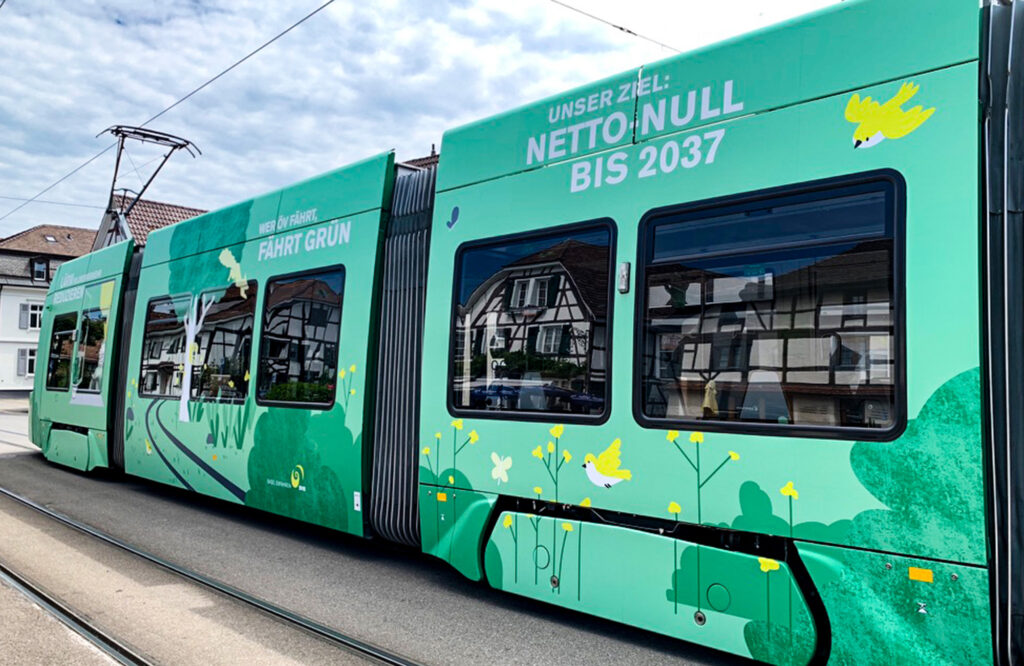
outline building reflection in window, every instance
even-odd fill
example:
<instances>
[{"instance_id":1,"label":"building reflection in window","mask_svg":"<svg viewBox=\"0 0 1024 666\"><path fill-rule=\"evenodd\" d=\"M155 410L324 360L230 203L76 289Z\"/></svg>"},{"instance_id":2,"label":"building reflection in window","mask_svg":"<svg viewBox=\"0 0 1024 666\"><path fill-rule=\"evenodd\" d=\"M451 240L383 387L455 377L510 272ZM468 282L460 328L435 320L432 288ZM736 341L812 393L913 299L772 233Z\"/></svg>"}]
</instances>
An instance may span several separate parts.
<instances>
[{"instance_id":1,"label":"building reflection in window","mask_svg":"<svg viewBox=\"0 0 1024 666\"><path fill-rule=\"evenodd\" d=\"M181 397L186 348L186 334L184 321L190 305L190 296L180 296L175 298L165 297L151 300L147 308L145 331L142 350L142 358L140 382L140 394L173 397Z\"/></svg>"},{"instance_id":2,"label":"building reflection in window","mask_svg":"<svg viewBox=\"0 0 1024 666\"><path fill-rule=\"evenodd\" d=\"M655 221L645 276L644 361L642 400L645 415L655 418L846 427L887 428L895 422L895 359L893 236L890 193L880 184L801 200L748 204L734 209Z\"/></svg>"},{"instance_id":3,"label":"building reflection in window","mask_svg":"<svg viewBox=\"0 0 1024 666\"><path fill-rule=\"evenodd\" d=\"M611 275L609 262L610 230L602 226L566 233L527 237L472 247L459 253L456 278L459 300L455 307L452 399L456 408L502 412L557 412L596 416L604 412L607 387L607 353L608 299Z\"/></svg>"},{"instance_id":4,"label":"building reflection in window","mask_svg":"<svg viewBox=\"0 0 1024 666\"><path fill-rule=\"evenodd\" d=\"M339 267L323 271L273 279L268 282L261 340L258 395L261 400L298 403L329 404L334 398L337 379L338 353L344 273L343 269Z\"/></svg>"}]
</instances>

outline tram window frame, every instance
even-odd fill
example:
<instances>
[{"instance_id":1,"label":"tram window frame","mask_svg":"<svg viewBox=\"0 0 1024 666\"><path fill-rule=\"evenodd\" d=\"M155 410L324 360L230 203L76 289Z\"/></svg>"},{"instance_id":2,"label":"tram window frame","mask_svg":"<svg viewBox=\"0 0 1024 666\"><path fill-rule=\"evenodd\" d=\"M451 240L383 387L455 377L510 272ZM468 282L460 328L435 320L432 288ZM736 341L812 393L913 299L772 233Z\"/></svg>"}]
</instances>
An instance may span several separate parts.
<instances>
[{"instance_id":1,"label":"tram window frame","mask_svg":"<svg viewBox=\"0 0 1024 666\"><path fill-rule=\"evenodd\" d=\"M250 391L258 405L265 406L323 411L332 409L337 401L341 370L345 367L340 361L341 339L344 316L345 293L348 286L347 268L342 264L333 264L295 272L272 275L264 279L262 301L258 304L257 311L260 316L259 337L254 343L254 354L257 365L255 387ZM274 400L261 397L261 386L266 366L262 361L264 343L266 338L267 314L271 285L282 280L297 278L340 270L342 280L339 305L338 336L336 343L338 354L335 359L335 379L329 400L322 402L305 402L289 400Z\"/></svg>"},{"instance_id":2,"label":"tram window frame","mask_svg":"<svg viewBox=\"0 0 1024 666\"><path fill-rule=\"evenodd\" d=\"M613 371L612 367L614 314L616 288L617 234L617 222L612 217L600 217L566 224L514 233L471 240L460 244L456 250L452 267L452 285L448 335L449 339L445 389L447 411L455 417L502 421L578 424L585 425L602 425L610 419L612 412L612 401ZM604 339L604 367L606 378L603 410L598 414L589 415L550 411L488 410L456 406L454 402L453 389L455 378L454 363L459 337L455 334L457 310L460 300L461 267L464 253L474 249L529 240L602 229L608 231L608 273L607 312ZM518 310L517 305L510 304L511 309Z\"/></svg>"},{"instance_id":3,"label":"tram window frame","mask_svg":"<svg viewBox=\"0 0 1024 666\"><path fill-rule=\"evenodd\" d=\"M636 290L634 309L633 372L633 413L635 421L643 428L685 430L787 437L886 442L896 440L906 430L906 293L905 278L906 222L906 181L899 172L891 169L876 170L656 208L644 213L638 226ZM831 191L840 196L843 190L873 185L886 194L887 222L892 228L892 288L893 422L887 427L829 426L662 417L653 417L645 414L643 402L646 337L647 271L653 265L654 233L659 221L671 216L698 216L699 220L725 211L734 212L744 207L763 208L773 200L784 199L787 204L825 199ZM742 249L721 252L724 256L744 254Z\"/></svg>"},{"instance_id":4,"label":"tram window frame","mask_svg":"<svg viewBox=\"0 0 1024 666\"><path fill-rule=\"evenodd\" d=\"M151 341L148 335L148 326L150 308L155 301L167 301L188 300L187 307L191 309L193 296L189 291L176 294L155 296L147 300L143 312L142 341L140 347L140 360L138 370L138 391L139 397L148 398L164 398L176 400L181 400L181 394L151 392L145 389L144 364L150 360L159 359L159 352L154 356L152 352ZM179 390L183 390L184 378L182 374ZM187 350L187 334L185 334L184 344Z\"/></svg>"},{"instance_id":5,"label":"tram window frame","mask_svg":"<svg viewBox=\"0 0 1024 666\"><path fill-rule=\"evenodd\" d=\"M206 346L197 349L197 356L202 351L203 357L202 363L193 363L192 368L193 375L191 383L189 401L198 402L208 402L220 404L244 404L248 397L252 383L252 361L256 338L255 338L259 288L258 280L246 279L247 290L251 290L252 296L252 309L250 313L252 319L251 328L249 332L249 355L245 367L250 376L250 380L246 382L244 391L240 396L224 397L218 397L214 395L203 395L199 393L202 386L201 378L202 366L206 364L212 342L207 342ZM202 299L204 295L217 295L218 300L233 286L238 286L234 282L225 286L205 289L199 292L198 298ZM209 320L204 320L203 326L196 331L196 343L198 348L198 336L205 331ZM187 348L188 344L187 337L180 343ZM216 333L219 329L213 328L211 332Z\"/></svg>"},{"instance_id":6,"label":"tram window frame","mask_svg":"<svg viewBox=\"0 0 1024 666\"><path fill-rule=\"evenodd\" d=\"M78 309L53 315L46 358L46 375L43 390L55 392L68 392L70 389L74 364L80 313ZM54 343L58 335L65 335L70 333L72 347L68 362L68 368L64 386L53 384L54 370L51 366ZM63 318L74 318L74 323L71 328L57 329L57 321Z\"/></svg>"},{"instance_id":7,"label":"tram window frame","mask_svg":"<svg viewBox=\"0 0 1024 666\"><path fill-rule=\"evenodd\" d=\"M101 313L104 324L108 327L100 344L100 349L106 343L110 325L110 310L99 307L88 307L81 310L79 316L76 341L78 348L76 352L76 372L80 373L75 388L76 393L98 394L102 392L105 370L105 357L102 363L97 358L96 367L89 379L93 378L98 370L100 374L100 386L96 388L83 388L82 384L86 381L84 370L85 358L84 347L87 343L89 330L83 327L87 320L87 314L90 321L94 321L91 315L95 313Z\"/></svg>"}]
</instances>

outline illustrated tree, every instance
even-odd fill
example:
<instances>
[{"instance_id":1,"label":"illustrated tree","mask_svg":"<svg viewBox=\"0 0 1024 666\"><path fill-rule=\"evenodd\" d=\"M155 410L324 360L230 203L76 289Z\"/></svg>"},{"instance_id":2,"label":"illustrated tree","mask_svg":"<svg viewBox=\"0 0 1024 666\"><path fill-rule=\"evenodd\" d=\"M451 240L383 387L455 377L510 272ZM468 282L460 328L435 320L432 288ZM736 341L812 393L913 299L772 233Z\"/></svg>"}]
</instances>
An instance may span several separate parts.
<instances>
[{"instance_id":1,"label":"illustrated tree","mask_svg":"<svg viewBox=\"0 0 1024 666\"><path fill-rule=\"evenodd\" d=\"M204 246L225 248L221 251L196 254L175 265L168 280L168 293L193 293L190 299L176 315L183 323L186 336L185 356L179 405L179 421L190 422L188 406L191 393L194 357L197 350L196 337L218 297L216 292L201 293L206 289L237 284L241 287L245 283L240 264L241 256L236 257L229 247L244 241L253 202L249 201L205 216L202 230ZM185 223L174 226L170 243L170 256L189 256L194 246L195 225Z\"/></svg>"}]
</instances>

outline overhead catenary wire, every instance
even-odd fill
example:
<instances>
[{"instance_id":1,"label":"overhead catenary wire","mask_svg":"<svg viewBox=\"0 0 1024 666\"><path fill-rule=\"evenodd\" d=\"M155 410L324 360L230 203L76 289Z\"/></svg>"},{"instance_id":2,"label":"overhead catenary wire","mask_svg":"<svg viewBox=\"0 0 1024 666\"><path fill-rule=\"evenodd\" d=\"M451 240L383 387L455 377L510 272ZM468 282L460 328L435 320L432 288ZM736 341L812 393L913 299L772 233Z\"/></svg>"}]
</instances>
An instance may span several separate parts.
<instances>
[{"instance_id":1,"label":"overhead catenary wire","mask_svg":"<svg viewBox=\"0 0 1024 666\"><path fill-rule=\"evenodd\" d=\"M327 0L319 6L231 65L142 123L139 127L144 127L184 102L263 50L336 1ZM117 145L116 142L111 144L46 187L33 196L12 209L0 217L0 222L35 201L44 194L80 171ZM7 1L0 0L0 8Z\"/></svg>"},{"instance_id":2,"label":"overhead catenary wire","mask_svg":"<svg viewBox=\"0 0 1024 666\"><path fill-rule=\"evenodd\" d=\"M85 208L100 209L104 209L104 206L57 201L40 199L36 199L34 203L41 204L54 205ZM0 199L23 202L29 201L29 199L22 197L16 197L0 195Z\"/></svg>"},{"instance_id":3,"label":"overhead catenary wire","mask_svg":"<svg viewBox=\"0 0 1024 666\"><path fill-rule=\"evenodd\" d=\"M682 53L681 50L647 36L638 33L624 26L612 22L599 16L590 13L559 0L549 0L553 3L602 23L627 34L649 42L677 53Z\"/></svg>"}]
</instances>

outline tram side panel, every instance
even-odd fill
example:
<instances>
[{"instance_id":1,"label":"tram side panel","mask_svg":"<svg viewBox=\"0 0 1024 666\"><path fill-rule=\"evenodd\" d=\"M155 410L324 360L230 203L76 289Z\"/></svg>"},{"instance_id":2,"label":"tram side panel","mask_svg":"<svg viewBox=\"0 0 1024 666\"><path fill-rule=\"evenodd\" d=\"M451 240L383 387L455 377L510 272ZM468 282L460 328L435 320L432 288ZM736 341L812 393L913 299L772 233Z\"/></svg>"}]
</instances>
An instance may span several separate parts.
<instances>
[{"instance_id":1,"label":"tram side panel","mask_svg":"<svg viewBox=\"0 0 1024 666\"><path fill-rule=\"evenodd\" d=\"M31 402L31 437L49 460L81 470L108 467L109 436L108 427L115 389L122 302L126 268L134 247L130 240L60 265L46 299L37 355L37 366Z\"/></svg>"},{"instance_id":2,"label":"tram side panel","mask_svg":"<svg viewBox=\"0 0 1024 666\"><path fill-rule=\"evenodd\" d=\"M367 406L368 331L383 209L393 175L393 155L387 154L153 234L140 272L133 326L136 333L128 362L124 467L128 473L360 536L364 533L363 498L367 490L364 469L364 430Z\"/></svg>"},{"instance_id":3,"label":"tram side panel","mask_svg":"<svg viewBox=\"0 0 1024 666\"><path fill-rule=\"evenodd\" d=\"M615 112L637 120L638 141L590 151L587 114L574 133L555 134L559 110L602 95L598 85L446 135L433 228L425 349L448 350L424 358L420 470L423 549L499 588L773 663L803 663L817 655L843 663L992 661L985 534L978 326L977 65L974 53L935 55L928 66L912 68L905 44L879 49L887 75L881 83L858 72L827 82L825 58L815 61L819 95L782 102L737 73L718 79L712 56L688 66L685 56L646 68L625 79L675 82L624 105L593 112L607 123ZM890 138L865 128L867 98L917 108L909 132ZM481 183L472 174L499 168L478 147L511 145L518 137L522 166ZM831 18L887 13L894 5L861 3L826 14ZM837 19L827 36L840 43L865 37ZM543 139L559 142L544 168L533 168ZM745 60L740 40L723 47L722 60ZM684 127L667 130L674 98ZM959 12L965 26L977 25L973 9ZM691 87L697 110L682 118ZM924 29L905 40L931 43ZM968 30L954 41L960 47L977 32Z\"/></svg>"}]
</instances>

